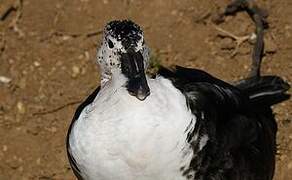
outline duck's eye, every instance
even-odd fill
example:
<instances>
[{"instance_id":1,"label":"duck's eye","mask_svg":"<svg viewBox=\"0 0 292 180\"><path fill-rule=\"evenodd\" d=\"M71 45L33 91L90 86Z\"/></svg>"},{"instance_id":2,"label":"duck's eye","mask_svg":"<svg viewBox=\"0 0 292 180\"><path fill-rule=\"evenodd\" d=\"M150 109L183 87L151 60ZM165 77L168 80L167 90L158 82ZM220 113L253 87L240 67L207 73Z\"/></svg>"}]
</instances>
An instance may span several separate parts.
<instances>
[{"instance_id":1,"label":"duck's eye","mask_svg":"<svg viewBox=\"0 0 292 180\"><path fill-rule=\"evenodd\" d=\"M113 48L114 46L113 42L109 39L108 40L108 44L109 48Z\"/></svg>"}]
</instances>

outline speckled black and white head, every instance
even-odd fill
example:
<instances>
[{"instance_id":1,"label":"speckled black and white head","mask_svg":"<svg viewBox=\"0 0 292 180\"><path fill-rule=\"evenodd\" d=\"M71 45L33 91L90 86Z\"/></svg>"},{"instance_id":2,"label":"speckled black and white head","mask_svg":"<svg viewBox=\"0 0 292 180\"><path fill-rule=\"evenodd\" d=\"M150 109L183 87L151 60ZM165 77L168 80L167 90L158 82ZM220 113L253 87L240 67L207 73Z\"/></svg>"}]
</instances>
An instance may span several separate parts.
<instances>
[{"instance_id":1,"label":"speckled black and white head","mask_svg":"<svg viewBox=\"0 0 292 180\"><path fill-rule=\"evenodd\" d=\"M100 48L98 52L97 60L100 66L102 72L101 77L101 82L102 86L108 81L112 78L113 72L119 72L123 75L128 79L127 83L125 85L128 90L130 95L136 96L140 100L144 100L150 93L150 92L145 75L145 69L147 69L149 58L149 49L146 44L144 39L143 32L139 26L133 22L129 20L125 20L119 21L115 20L110 22L105 26L103 40Z\"/></svg>"}]
</instances>

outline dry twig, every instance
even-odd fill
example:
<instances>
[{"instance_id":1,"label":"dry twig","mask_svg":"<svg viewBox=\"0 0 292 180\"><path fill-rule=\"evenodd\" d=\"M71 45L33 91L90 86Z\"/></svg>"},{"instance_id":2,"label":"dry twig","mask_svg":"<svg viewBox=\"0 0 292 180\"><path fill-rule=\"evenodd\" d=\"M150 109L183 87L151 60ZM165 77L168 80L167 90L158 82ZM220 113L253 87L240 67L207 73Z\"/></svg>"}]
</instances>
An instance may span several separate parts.
<instances>
[{"instance_id":1,"label":"dry twig","mask_svg":"<svg viewBox=\"0 0 292 180\"><path fill-rule=\"evenodd\" d=\"M0 14L0 20L3 21L14 11L16 11L16 8L12 5L8 7L2 14L1 16Z\"/></svg>"},{"instance_id":2,"label":"dry twig","mask_svg":"<svg viewBox=\"0 0 292 180\"><path fill-rule=\"evenodd\" d=\"M23 8L23 0L16 0L16 1L11 9L16 11L16 15L12 21L9 25L9 29L10 27L14 32L18 33L19 37L24 37L24 32L18 27L18 23L22 16ZM9 11L11 11L10 9Z\"/></svg>"},{"instance_id":3,"label":"dry twig","mask_svg":"<svg viewBox=\"0 0 292 180\"><path fill-rule=\"evenodd\" d=\"M250 39L253 39L254 34L250 35L242 36L237 36L232 33L225 30L215 25L214 24L214 28L218 31L224 34L219 34L221 35L219 36L228 37L236 41L236 46L233 52L232 53L231 57L234 57L238 52L241 45L241 44Z\"/></svg>"},{"instance_id":4,"label":"dry twig","mask_svg":"<svg viewBox=\"0 0 292 180\"><path fill-rule=\"evenodd\" d=\"M73 105L78 104L82 102L82 100L74 100L76 101L69 102L65 104L50 110L47 110L33 113L32 115L35 116L44 115L54 113L59 111L65 108Z\"/></svg>"},{"instance_id":5,"label":"dry twig","mask_svg":"<svg viewBox=\"0 0 292 180\"><path fill-rule=\"evenodd\" d=\"M4 38L4 34L2 31L0 34L0 57L5 50L6 46L6 42Z\"/></svg>"},{"instance_id":6,"label":"dry twig","mask_svg":"<svg viewBox=\"0 0 292 180\"><path fill-rule=\"evenodd\" d=\"M66 37L77 38L82 37L89 38L100 35L104 31L100 30L96 30L98 31L93 31L85 33L71 33L59 31L53 31L46 37L41 39L42 43L44 41L46 41L54 37Z\"/></svg>"}]
</instances>

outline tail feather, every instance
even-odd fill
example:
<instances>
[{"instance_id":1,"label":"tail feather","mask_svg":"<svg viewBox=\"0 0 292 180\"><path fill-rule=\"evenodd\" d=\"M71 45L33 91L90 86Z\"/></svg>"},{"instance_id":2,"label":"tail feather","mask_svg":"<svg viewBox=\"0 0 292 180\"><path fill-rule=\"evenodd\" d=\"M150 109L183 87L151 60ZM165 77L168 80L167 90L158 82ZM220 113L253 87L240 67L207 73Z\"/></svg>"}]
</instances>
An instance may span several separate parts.
<instances>
[{"instance_id":1,"label":"tail feather","mask_svg":"<svg viewBox=\"0 0 292 180\"><path fill-rule=\"evenodd\" d=\"M290 95L287 92L291 86L281 78L277 76L260 76L262 77L257 77L249 78L242 80L236 83L236 87L240 89L249 96L250 99L253 104L257 105L266 106L270 106L281 102L285 100L289 99Z\"/></svg>"}]
</instances>

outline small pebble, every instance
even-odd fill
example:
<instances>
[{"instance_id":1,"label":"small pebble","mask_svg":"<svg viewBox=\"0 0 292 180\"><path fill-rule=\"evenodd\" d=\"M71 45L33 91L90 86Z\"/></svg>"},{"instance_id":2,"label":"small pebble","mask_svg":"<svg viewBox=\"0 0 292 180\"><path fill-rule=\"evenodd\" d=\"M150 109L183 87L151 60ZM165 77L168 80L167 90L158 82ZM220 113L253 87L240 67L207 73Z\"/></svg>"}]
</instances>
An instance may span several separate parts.
<instances>
[{"instance_id":1,"label":"small pebble","mask_svg":"<svg viewBox=\"0 0 292 180\"><path fill-rule=\"evenodd\" d=\"M3 76L0 76L0 82L6 84L11 82L11 78Z\"/></svg>"},{"instance_id":2,"label":"small pebble","mask_svg":"<svg viewBox=\"0 0 292 180\"><path fill-rule=\"evenodd\" d=\"M35 67L39 67L40 65L40 63L38 61L34 61L34 65Z\"/></svg>"},{"instance_id":3,"label":"small pebble","mask_svg":"<svg viewBox=\"0 0 292 180\"><path fill-rule=\"evenodd\" d=\"M249 38L248 41L250 44L254 45L256 43L257 35L254 33L252 33Z\"/></svg>"},{"instance_id":4,"label":"small pebble","mask_svg":"<svg viewBox=\"0 0 292 180\"><path fill-rule=\"evenodd\" d=\"M176 16L178 12L176 11L178 10L172 10L171 13L171 15Z\"/></svg>"},{"instance_id":5,"label":"small pebble","mask_svg":"<svg viewBox=\"0 0 292 180\"><path fill-rule=\"evenodd\" d=\"M36 164L39 165L41 164L41 159L39 157L36 161Z\"/></svg>"},{"instance_id":6,"label":"small pebble","mask_svg":"<svg viewBox=\"0 0 292 180\"><path fill-rule=\"evenodd\" d=\"M14 59L9 59L8 62L9 64L13 64L15 62Z\"/></svg>"},{"instance_id":7,"label":"small pebble","mask_svg":"<svg viewBox=\"0 0 292 180\"><path fill-rule=\"evenodd\" d=\"M51 126L50 131L53 133L57 132L57 128L56 127L52 127Z\"/></svg>"},{"instance_id":8,"label":"small pebble","mask_svg":"<svg viewBox=\"0 0 292 180\"><path fill-rule=\"evenodd\" d=\"M25 112L25 106L24 105L20 100L17 104L17 108L19 113L22 114L26 113Z\"/></svg>"},{"instance_id":9,"label":"small pebble","mask_svg":"<svg viewBox=\"0 0 292 180\"><path fill-rule=\"evenodd\" d=\"M90 55L88 51L85 51L85 60L90 60Z\"/></svg>"},{"instance_id":10,"label":"small pebble","mask_svg":"<svg viewBox=\"0 0 292 180\"><path fill-rule=\"evenodd\" d=\"M248 65L244 65L244 69L247 70L249 69L249 66Z\"/></svg>"},{"instance_id":11,"label":"small pebble","mask_svg":"<svg viewBox=\"0 0 292 180\"><path fill-rule=\"evenodd\" d=\"M3 145L2 151L3 150L5 153L8 149L7 145Z\"/></svg>"},{"instance_id":12,"label":"small pebble","mask_svg":"<svg viewBox=\"0 0 292 180\"><path fill-rule=\"evenodd\" d=\"M63 38L62 39L63 41L67 41L67 40L71 39L71 37L66 35L65 35L61 37Z\"/></svg>"},{"instance_id":13,"label":"small pebble","mask_svg":"<svg viewBox=\"0 0 292 180\"><path fill-rule=\"evenodd\" d=\"M73 71L72 76L73 77L77 77L80 73L80 68L77 66L73 66L72 69L72 73Z\"/></svg>"}]
</instances>

